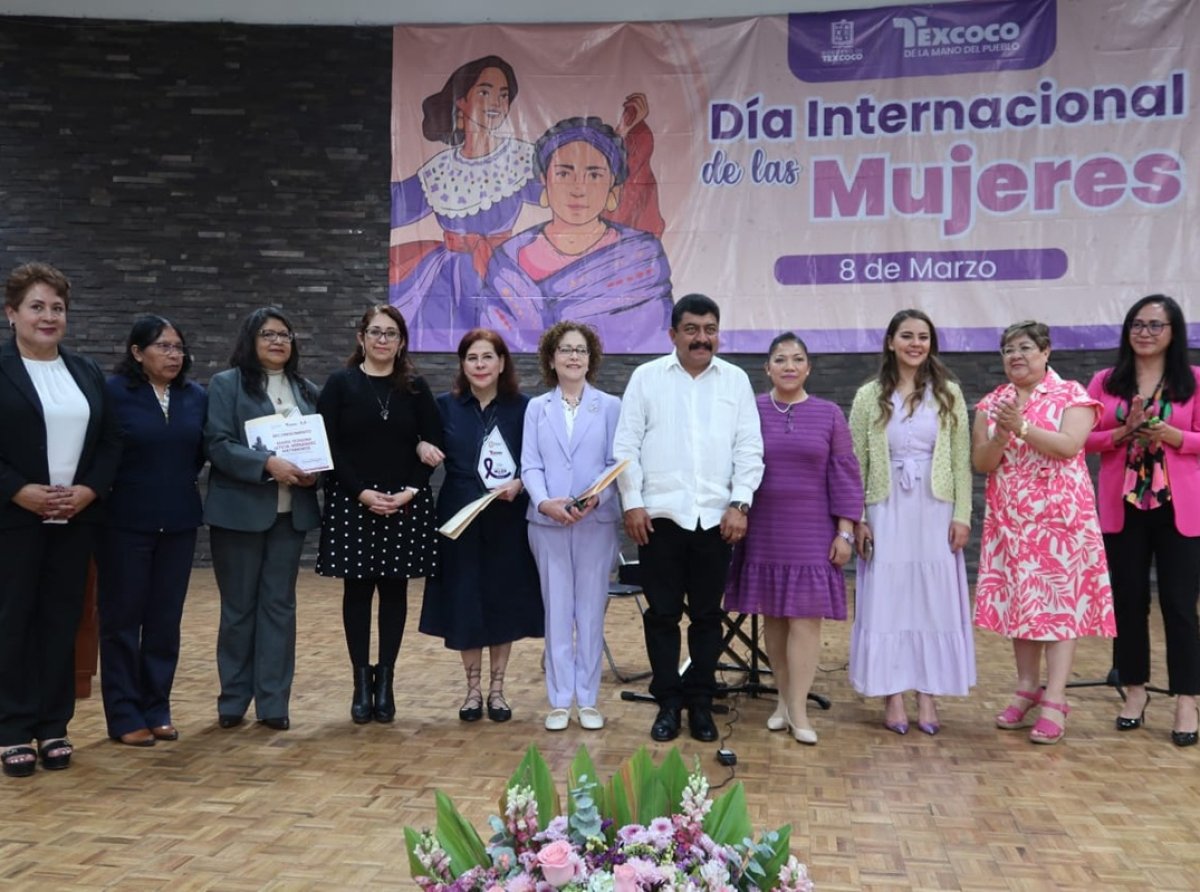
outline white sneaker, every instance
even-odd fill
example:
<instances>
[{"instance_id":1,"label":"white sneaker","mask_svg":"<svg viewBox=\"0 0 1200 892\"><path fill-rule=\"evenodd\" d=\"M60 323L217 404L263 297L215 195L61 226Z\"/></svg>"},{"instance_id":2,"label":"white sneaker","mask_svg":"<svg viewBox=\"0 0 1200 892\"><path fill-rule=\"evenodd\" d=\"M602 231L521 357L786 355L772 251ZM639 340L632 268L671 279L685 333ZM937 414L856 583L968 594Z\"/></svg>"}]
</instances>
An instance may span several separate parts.
<instances>
[{"instance_id":1,"label":"white sneaker","mask_svg":"<svg viewBox=\"0 0 1200 892\"><path fill-rule=\"evenodd\" d=\"M598 730L603 728L605 723L604 717L598 710L593 707L580 707L578 716L581 727L586 730Z\"/></svg>"},{"instance_id":2,"label":"white sneaker","mask_svg":"<svg viewBox=\"0 0 1200 892\"><path fill-rule=\"evenodd\" d=\"M550 731L560 731L564 730L568 727L570 716L570 710L563 708L555 708L546 717L544 723L546 729Z\"/></svg>"}]
</instances>

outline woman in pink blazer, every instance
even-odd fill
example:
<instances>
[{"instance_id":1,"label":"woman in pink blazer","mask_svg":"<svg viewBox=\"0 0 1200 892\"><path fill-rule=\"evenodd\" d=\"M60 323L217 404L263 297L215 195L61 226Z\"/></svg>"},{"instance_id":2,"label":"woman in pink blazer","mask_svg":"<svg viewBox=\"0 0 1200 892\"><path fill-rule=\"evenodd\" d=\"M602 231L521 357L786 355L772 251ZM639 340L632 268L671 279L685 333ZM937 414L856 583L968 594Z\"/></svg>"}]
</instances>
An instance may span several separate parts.
<instances>
[{"instance_id":1,"label":"woman in pink blazer","mask_svg":"<svg viewBox=\"0 0 1200 892\"><path fill-rule=\"evenodd\" d=\"M1115 725L1119 731L1133 730L1142 726L1149 693L1150 660L1148 627L1151 562L1155 564L1159 602L1165 628L1169 689L1177 698L1171 739L1179 747L1197 744L1198 713L1196 695L1200 693L1200 634L1196 603L1200 588L1200 373L1200 368L1189 366L1186 323L1180 305L1171 297L1156 294L1137 300L1124 318L1116 365L1095 375L1088 392L1104 406L1102 416L1086 442L1086 451L1100 453L1099 512L1112 581L1118 636L1113 649L1117 676L1127 695Z\"/></svg>"},{"instance_id":2,"label":"woman in pink blazer","mask_svg":"<svg viewBox=\"0 0 1200 892\"><path fill-rule=\"evenodd\" d=\"M525 416L521 462L523 483L530 496L528 536L539 573L545 611L546 683L551 710L544 721L546 729L556 731L567 728L572 702L577 705L579 725L588 730L599 730L605 722L597 707L603 643L603 626L609 575L618 551L617 525L621 517L615 485L582 503L576 499L609 467L614 466L613 438L620 408L620 400L591 386L601 359L600 339L589 326L564 320L544 331L537 350L544 381L555 389L529 401Z\"/></svg>"}]
</instances>

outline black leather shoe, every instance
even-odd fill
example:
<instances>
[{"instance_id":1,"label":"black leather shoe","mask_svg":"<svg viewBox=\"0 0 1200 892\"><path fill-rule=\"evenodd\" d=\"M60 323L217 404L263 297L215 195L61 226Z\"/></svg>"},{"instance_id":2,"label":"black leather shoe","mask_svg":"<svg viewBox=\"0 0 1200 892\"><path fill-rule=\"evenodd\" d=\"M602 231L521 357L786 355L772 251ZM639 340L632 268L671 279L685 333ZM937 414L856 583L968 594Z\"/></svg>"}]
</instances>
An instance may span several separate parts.
<instances>
[{"instance_id":1,"label":"black leather shoe","mask_svg":"<svg viewBox=\"0 0 1200 892\"><path fill-rule=\"evenodd\" d=\"M355 666L353 670L354 676L354 684L353 697L350 711L352 720L356 724L363 724L371 721L374 709L373 686L373 670L371 666Z\"/></svg>"},{"instance_id":2,"label":"black leather shoe","mask_svg":"<svg viewBox=\"0 0 1200 892\"><path fill-rule=\"evenodd\" d=\"M691 736L698 741L707 742L715 741L719 735L709 706L703 706L692 706L688 708L688 719Z\"/></svg>"},{"instance_id":3,"label":"black leather shoe","mask_svg":"<svg viewBox=\"0 0 1200 892\"><path fill-rule=\"evenodd\" d=\"M277 717L261 719L260 723L273 730L280 731L285 731L290 729L290 719L286 716L282 717Z\"/></svg>"},{"instance_id":4,"label":"black leather shoe","mask_svg":"<svg viewBox=\"0 0 1200 892\"><path fill-rule=\"evenodd\" d=\"M497 722L504 722L509 721L512 717L512 711L501 692L489 692L487 703L487 714L490 721Z\"/></svg>"},{"instance_id":5,"label":"black leather shoe","mask_svg":"<svg viewBox=\"0 0 1200 892\"><path fill-rule=\"evenodd\" d=\"M663 742L673 740L678 736L681 726L681 710L677 707L660 707L650 733L653 740Z\"/></svg>"},{"instance_id":6,"label":"black leather shoe","mask_svg":"<svg viewBox=\"0 0 1200 892\"><path fill-rule=\"evenodd\" d=\"M1196 745L1200 739L1200 733L1194 731L1188 732L1172 731L1171 736L1172 742L1178 747L1187 747Z\"/></svg>"},{"instance_id":7,"label":"black leather shoe","mask_svg":"<svg viewBox=\"0 0 1200 892\"><path fill-rule=\"evenodd\" d=\"M219 727L223 729L231 729L243 723L244 717L240 715L233 715L219 714L218 719Z\"/></svg>"},{"instance_id":8,"label":"black leather shoe","mask_svg":"<svg viewBox=\"0 0 1200 892\"><path fill-rule=\"evenodd\" d=\"M394 719L396 711L393 689L393 667L380 664L374 667L374 718L376 722L385 723L391 723Z\"/></svg>"},{"instance_id":9,"label":"black leather shoe","mask_svg":"<svg viewBox=\"0 0 1200 892\"><path fill-rule=\"evenodd\" d=\"M1119 731L1129 731L1138 729L1144 724L1144 720L1146 709L1150 701L1150 697L1148 693L1141 714L1135 718L1129 718L1124 716L1118 715L1115 721L1115 728Z\"/></svg>"}]
</instances>

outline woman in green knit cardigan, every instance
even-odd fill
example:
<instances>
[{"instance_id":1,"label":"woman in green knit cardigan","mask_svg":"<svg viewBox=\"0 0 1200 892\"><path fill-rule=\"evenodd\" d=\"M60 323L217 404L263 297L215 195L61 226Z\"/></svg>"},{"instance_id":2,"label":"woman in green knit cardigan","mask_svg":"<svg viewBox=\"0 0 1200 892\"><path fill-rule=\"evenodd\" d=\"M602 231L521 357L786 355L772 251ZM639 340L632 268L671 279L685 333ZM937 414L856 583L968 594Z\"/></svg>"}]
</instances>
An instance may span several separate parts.
<instances>
[{"instance_id":1,"label":"woman in green knit cardigan","mask_svg":"<svg viewBox=\"0 0 1200 892\"><path fill-rule=\"evenodd\" d=\"M850 647L850 681L861 695L886 697L884 726L901 735L909 728L904 693L917 691L918 729L932 736L940 730L935 695L966 695L975 681L975 657L963 548L970 534L971 492L970 432L963 393L938 356L937 332L930 318L917 309L897 312L886 330L879 373L856 393L849 419L854 446L863 477L866 500L865 517L855 530L858 555L855 616Z\"/></svg>"}]
</instances>

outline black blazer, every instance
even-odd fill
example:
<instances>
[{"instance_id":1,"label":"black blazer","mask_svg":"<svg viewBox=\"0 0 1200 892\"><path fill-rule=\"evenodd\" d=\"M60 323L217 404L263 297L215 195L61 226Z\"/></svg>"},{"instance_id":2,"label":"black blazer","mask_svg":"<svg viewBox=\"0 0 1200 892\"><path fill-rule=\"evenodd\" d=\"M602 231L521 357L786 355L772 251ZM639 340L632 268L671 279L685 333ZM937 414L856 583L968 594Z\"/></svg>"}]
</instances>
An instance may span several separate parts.
<instances>
[{"instance_id":1,"label":"black blazer","mask_svg":"<svg viewBox=\"0 0 1200 892\"><path fill-rule=\"evenodd\" d=\"M0 346L0 529L40 524L42 519L11 501L14 495L28 483L49 485L45 420L39 398L22 360L14 339ZM60 356L89 404L90 414L81 455L73 483L90 487L99 497L71 522L95 523L103 520L102 500L108 494L120 460L121 446L119 427L107 402L103 375L94 361L61 347Z\"/></svg>"}]
</instances>

